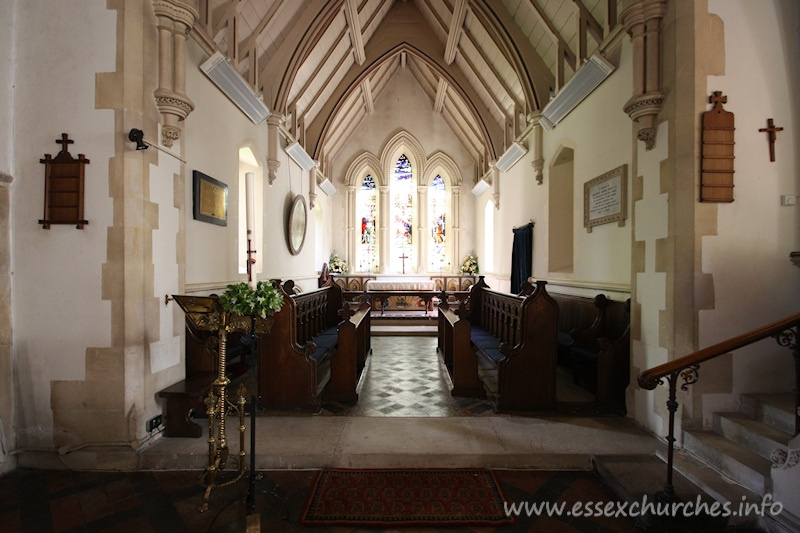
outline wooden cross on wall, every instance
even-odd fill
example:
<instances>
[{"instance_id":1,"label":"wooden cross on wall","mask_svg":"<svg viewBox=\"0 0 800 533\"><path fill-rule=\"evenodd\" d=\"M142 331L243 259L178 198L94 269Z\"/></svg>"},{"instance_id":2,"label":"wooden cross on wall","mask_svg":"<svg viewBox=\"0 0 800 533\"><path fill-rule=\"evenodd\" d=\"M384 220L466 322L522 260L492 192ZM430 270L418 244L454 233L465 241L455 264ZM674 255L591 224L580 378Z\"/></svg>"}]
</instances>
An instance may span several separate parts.
<instances>
[{"instance_id":1,"label":"wooden cross on wall","mask_svg":"<svg viewBox=\"0 0 800 533\"><path fill-rule=\"evenodd\" d=\"M405 260L409 258L409 257L404 254L404 253L399 257L402 261L402 272L404 275L405 271Z\"/></svg>"},{"instance_id":2,"label":"wooden cross on wall","mask_svg":"<svg viewBox=\"0 0 800 533\"><path fill-rule=\"evenodd\" d=\"M767 119L767 128L763 128L759 129L759 132L764 132L768 133L768 137L770 156L770 161L773 162L775 161L775 149L776 135L778 131L783 131L784 127L778 127L774 126L774 122L772 118Z\"/></svg>"}]
</instances>

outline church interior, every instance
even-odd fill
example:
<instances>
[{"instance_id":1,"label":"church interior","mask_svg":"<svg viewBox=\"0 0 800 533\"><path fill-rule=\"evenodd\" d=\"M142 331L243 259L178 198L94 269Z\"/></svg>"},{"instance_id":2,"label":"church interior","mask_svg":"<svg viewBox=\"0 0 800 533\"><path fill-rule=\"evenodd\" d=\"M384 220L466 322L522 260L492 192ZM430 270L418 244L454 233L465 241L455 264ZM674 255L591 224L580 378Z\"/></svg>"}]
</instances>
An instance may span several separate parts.
<instances>
[{"instance_id":1,"label":"church interior","mask_svg":"<svg viewBox=\"0 0 800 533\"><path fill-rule=\"evenodd\" d=\"M769 531L800 531L800 210L799 104L792 88L800 83L800 5L791 0L11 0L0 11L0 62L8 73L0 83L0 497L0 523L23 530L66 530L78 523L30 521L56 512L26 508L24 495L95 472L144 487L143 475L169 475L148 488L176 501L187 495L167 488L189 482L192 506L205 505L215 513L234 485L252 490L256 469L310 525L312 473L341 469L489 469L510 498L534 498L545 485L566 498L640 500L643 495L780 502L780 511L728 522ZM632 530L633 523L574 521L556 524L566 530ZM261 515L263 530L298 529L272 508ZM526 518L512 530L554 530L555 523Z\"/></svg>"}]
</instances>

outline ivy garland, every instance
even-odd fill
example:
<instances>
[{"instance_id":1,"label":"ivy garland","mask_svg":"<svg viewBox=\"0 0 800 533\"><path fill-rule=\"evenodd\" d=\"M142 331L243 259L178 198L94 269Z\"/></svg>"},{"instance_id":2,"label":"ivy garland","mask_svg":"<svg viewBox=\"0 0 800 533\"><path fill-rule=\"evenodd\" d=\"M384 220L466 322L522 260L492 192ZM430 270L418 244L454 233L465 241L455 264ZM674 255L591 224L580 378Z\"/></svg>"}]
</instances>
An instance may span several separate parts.
<instances>
[{"instance_id":1,"label":"ivy garland","mask_svg":"<svg viewBox=\"0 0 800 533\"><path fill-rule=\"evenodd\" d=\"M284 295L269 282L259 281L255 290L250 287L248 283L242 282L228 285L226 291L219 297L219 301L224 311L230 314L249 316L255 315L263 319L279 311L284 303Z\"/></svg>"}]
</instances>

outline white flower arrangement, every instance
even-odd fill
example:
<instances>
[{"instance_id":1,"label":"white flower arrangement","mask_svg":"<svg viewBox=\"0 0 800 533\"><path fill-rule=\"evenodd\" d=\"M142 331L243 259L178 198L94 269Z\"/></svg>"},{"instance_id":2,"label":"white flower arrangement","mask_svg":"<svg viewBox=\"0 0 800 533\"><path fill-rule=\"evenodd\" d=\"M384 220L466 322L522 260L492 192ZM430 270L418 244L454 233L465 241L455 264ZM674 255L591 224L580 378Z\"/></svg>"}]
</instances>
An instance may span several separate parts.
<instances>
[{"instance_id":1,"label":"white flower arrangement","mask_svg":"<svg viewBox=\"0 0 800 533\"><path fill-rule=\"evenodd\" d=\"M478 260L477 256L473 253L469 253L463 261L461 265L460 272L462 274L466 274L477 275L479 272Z\"/></svg>"},{"instance_id":2,"label":"white flower arrangement","mask_svg":"<svg viewBox=\"0 0 800 533\"><path fill-rule=\"evenodd\" d=\"M348 272L348 267L346 263L341 258L336 255L335 251L331 253L329 260L329 272L334 273L344 274Z\"/></svg>"}]
</instances>

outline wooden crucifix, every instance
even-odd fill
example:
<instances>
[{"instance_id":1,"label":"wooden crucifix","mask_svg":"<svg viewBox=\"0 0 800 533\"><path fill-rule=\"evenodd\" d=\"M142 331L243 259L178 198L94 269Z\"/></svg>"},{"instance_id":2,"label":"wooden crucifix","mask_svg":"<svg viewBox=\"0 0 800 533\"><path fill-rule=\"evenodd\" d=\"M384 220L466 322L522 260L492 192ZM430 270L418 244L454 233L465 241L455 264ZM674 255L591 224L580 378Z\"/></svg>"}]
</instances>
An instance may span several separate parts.
<instances>
[{"instance_id":1,"label":"wooden crucifix","mask_svg":"<svg viewBox=\"0 0 800 533\"><path fill-rule=\"evenodd\" d=\"M402 273L405 274L405 260L409 258L409 257L404 254L406 253L404 253L399 257L402 261Z\"/></svg>"},{"instance_id":2,"label":"wooden crucifix","mask_svg":"<svg viewBox=\"0 0 800 533\"><path fill-rule=\"evenodd\" d=\"M776 135L778 131L783 131L784 127L776 127L772 118L767 119L767 128L763 128L759 129L759 132L766 132L768 135L769 148L770 156L770 161L773 162L775 161L775 149Z\"/></svg>"}]
</instances>

